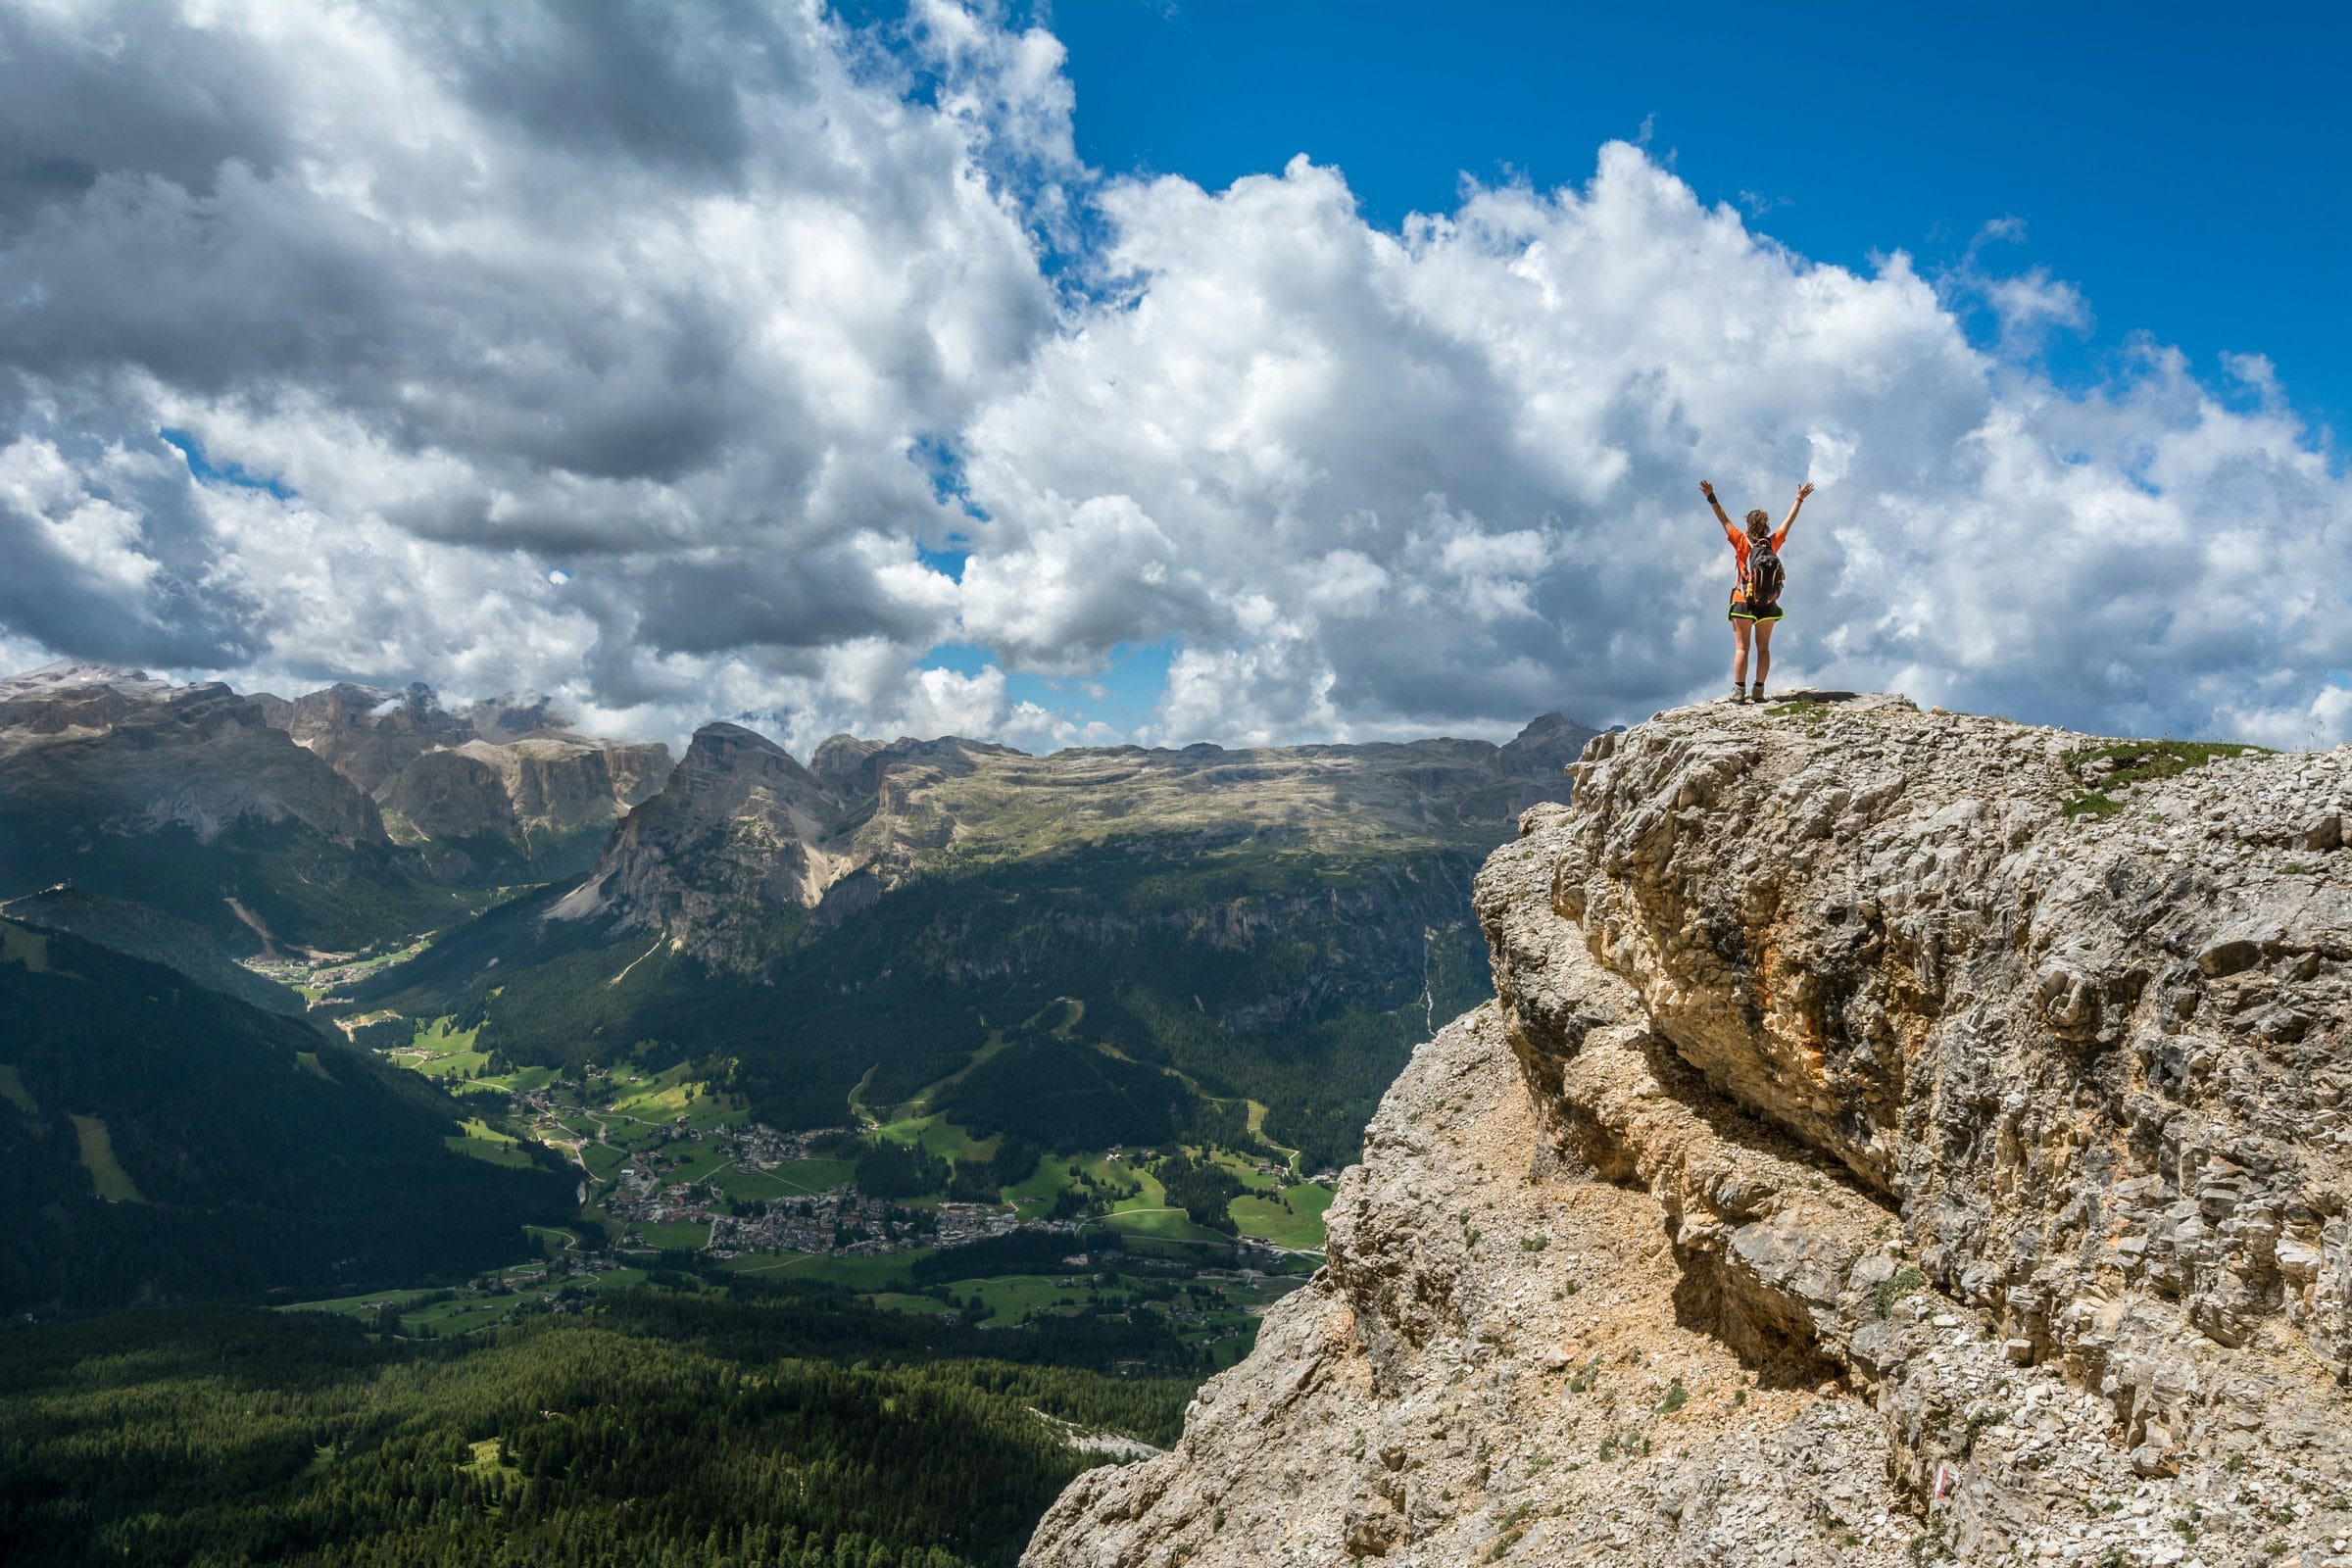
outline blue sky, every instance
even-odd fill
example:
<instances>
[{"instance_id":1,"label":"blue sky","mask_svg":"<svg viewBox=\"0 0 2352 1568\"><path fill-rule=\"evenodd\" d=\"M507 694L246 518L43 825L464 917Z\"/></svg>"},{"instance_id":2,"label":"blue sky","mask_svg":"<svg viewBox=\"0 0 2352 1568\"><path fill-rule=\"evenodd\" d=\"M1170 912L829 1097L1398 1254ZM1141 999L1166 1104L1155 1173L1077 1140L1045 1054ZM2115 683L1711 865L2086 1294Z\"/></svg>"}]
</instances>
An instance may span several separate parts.
<instances>
[{"instance_id":1,"label":"blue sky","mask_svg":"<svg viewBox=\"0 0 2352 1568\"><path fill-rule=\"evenodd\" d=\"M2135 340L2178 346L2209 380L2225 353L2268 356L2288 401L2307 418L2340 432L2352 400L2352 312L2342 307L2352 220L2331 198L2351 167L2352 6L2034 5L1400 4L1341 0L1065 0L1010 7L1012 20L1049 26L1067 48L1078 156L1108 174L1179 173L1210 189L1278 170L1296 153L1342 169L1368 223L1394 229L1410 214L1451 212L1465 178L1560 187L1589 179L1597 147L1614 137L1642 142L1707 201L1733 204L1751 225L1811 259L1862 270L1897 248L1944 285L1973 338L1989 343L1998 325L1956 280L2045 271L2081 292L2088 317L2045 339L2042 364L2062 387L2107 382ZM1080 683L1012 675L1013 696L1127 729L1147 712L1167 668L1167 644L1114 650L1104 702ZM889 21L905 9L888 1L845 7L851 19ZM931 661L962 670L982 656L958 644Z\"/></svg>"},{"instance_id":2,"label":"blue sky","mask_svg":"<svg viewBox=\"0 0 2352 1568\"><path fill-rule=\"evenodd\" d=\"M1214 188L1302 153L1343 168L1370 221L1392 227L1409 213L1450 211L1462 173L1490 182L1521 174L1541 187L1583 182L1603 140L1642 136L1704 200L1739 203L1756 226L1815 260L1861 267L1875 253L1904 248L1928 270L1957 267L1986 223L2022 220L2023 240L1986 246L1982 265L2006 271L2038 265L2081 288L2096 318L2086 345L2055 345L2059 369L2088 375L2134 330L2180 346L2208 371L2221 351L2268 354L2292 401L2341 431L2352 403L2352 316L2344 297L2352 225L2344 201L2352 148L2352 5L2036 4L1398 4L1334 0L1066 0L1040 12L1068 48L1079 154L1099 169L1178 172Z\"/></svg>"}]
</instances>

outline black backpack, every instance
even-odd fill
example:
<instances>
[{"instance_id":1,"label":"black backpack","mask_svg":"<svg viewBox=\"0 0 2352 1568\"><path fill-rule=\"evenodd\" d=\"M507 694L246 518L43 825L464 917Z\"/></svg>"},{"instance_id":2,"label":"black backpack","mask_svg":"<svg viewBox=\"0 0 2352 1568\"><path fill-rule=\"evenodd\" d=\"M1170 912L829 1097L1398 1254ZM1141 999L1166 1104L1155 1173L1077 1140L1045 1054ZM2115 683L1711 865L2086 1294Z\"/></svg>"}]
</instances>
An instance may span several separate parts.
<instances>
[{"instance_id":1,"label":"black backpack","mask_svg":"<svg viewBox=\"0 0 2352 1568\"><path fill-rule=\"evenodd\" d=\"M1745 599L1755 606L1770 606L1776 603L1785 584L1785 570L1776 552L1767 538L1755 538L1750 540L1747 560Z\"/></svg>"}]
</instances>

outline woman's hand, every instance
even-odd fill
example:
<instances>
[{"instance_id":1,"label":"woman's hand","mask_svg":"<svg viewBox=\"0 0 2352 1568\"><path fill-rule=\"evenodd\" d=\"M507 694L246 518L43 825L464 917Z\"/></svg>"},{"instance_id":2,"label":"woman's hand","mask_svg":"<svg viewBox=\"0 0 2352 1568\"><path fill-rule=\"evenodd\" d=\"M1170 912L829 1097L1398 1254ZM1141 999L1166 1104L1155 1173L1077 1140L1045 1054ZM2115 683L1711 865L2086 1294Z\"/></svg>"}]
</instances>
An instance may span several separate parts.
<instances>
[{"instance_id":1,"label":"woman's hand","mask_svg":"<svg viewBox=\"0 0 2352 1568\"><path fill-rule=\"evenodd\" d=\"M1800 504L1814 492L1815 486L1808 481L1800 484L1796 494L1796 501Z\"/></svg>"},{"instance_id":2,"label":"woman's hand","mask_svg":"<svg viewBox=\"0 0 2352 1568\"><path fill-rule=\"evenodd\" d=\"M1715 500L1714 488L1710 481L1702 479L1699 483L1699 487L1710 503Z\"/></svg>"}]
</instances>

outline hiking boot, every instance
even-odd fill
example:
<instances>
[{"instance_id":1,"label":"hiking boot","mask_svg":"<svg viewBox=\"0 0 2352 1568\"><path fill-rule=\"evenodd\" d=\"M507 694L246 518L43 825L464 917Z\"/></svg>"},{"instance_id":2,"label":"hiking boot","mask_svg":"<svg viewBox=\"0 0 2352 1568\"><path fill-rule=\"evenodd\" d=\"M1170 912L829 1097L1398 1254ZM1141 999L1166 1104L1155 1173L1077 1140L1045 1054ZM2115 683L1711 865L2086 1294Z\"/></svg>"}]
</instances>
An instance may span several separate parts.
<instances>
[{"instance_id":1,"label":"hiking boot","mask_svg":"<svg viewBox=\"0 0 2352 1568\"><path fill-rule=\"evenodd\" d=\"M1749 702L1762 703L1765 699L1762 681L1754 682L1750 691Z\"/></svg>"},{"instance_id":2,"label":"hiking boot","mask_svg":"<svg viewBox=\"0 0 2352 1568\"><path fill-rule=\"evenodd\" d=\"M1736 704L1745 703L1746 699L1744 689L1736 683L1729 696L1721 701Z\"/></svg>"}]
</instances>

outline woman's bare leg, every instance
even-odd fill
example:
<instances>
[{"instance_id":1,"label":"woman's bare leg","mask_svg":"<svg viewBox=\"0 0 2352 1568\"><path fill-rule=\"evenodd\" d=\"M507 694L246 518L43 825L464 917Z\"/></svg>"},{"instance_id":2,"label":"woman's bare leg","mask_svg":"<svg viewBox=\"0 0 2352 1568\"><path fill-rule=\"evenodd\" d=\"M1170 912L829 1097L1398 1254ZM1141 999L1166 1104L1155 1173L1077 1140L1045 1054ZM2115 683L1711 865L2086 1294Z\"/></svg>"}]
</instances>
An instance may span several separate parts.
<instances>
[{"instance_id":1,"label":"woman's bare leg","mask_svg":"<svg viewBox=\"0 0 2352 1568\"><path fill-rule=\"evenodd\" d=\"M1775 620L1760 620L1755 623L1754 635L1756 656L1755 668L1755 686L1762 689L1769 674L1771 659L1770 646Z\"/></svg>"},{"instance_id":2,"label":"woman's bare leg","mask_svg":"<svg viewBox=\"0 0 2352 1568\"><path fill-rule=\"evenodd\" d=\"M1734 618L1731 623L1735 640L1735 653L1733 664L1734 685L1736 689L1743 688L1749 653L1752 622L1741 618Z\"/></svg>"}]
</instances>

